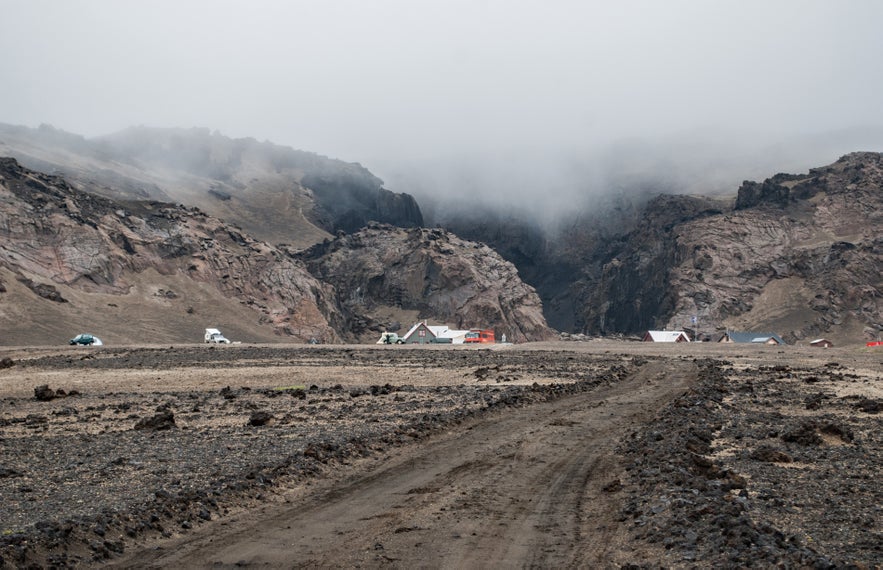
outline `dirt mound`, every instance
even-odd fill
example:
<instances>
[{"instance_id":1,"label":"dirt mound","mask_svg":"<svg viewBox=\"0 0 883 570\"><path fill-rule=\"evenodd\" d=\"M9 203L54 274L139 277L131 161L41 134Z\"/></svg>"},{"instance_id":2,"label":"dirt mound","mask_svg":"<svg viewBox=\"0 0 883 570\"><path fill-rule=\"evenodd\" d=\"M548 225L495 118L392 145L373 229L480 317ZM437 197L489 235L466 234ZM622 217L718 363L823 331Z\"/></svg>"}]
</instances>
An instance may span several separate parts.
<instances>
[{"instance_id":1,"label":"dirt mound","mask_svg":"<svg viewBox=\"0 0 883 570\"><path fill-rule=\"evenodd\" d=\"M176 427L176 425L173 412L167 408L163 408L154 415L150 417L139 419L133 428L136 430L167 430Z\"/></svg>"}]
</instances>

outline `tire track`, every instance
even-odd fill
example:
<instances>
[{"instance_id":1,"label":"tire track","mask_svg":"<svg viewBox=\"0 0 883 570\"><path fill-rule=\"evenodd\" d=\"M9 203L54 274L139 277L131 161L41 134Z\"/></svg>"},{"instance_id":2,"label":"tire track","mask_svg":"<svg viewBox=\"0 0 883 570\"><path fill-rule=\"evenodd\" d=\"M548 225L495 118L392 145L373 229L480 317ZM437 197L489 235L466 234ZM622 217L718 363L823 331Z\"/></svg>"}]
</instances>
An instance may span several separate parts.
<instances>
[{"instance_id":1,"label":"tire track","mask_svg":"<svg viewBox=\"0 0 883 570\"><path fill-rule=\"evenodd\" d=\"M696 367L687 361L652 361L618 383L597 390L478 419L407 450L373 470L321 492L312 493L283 506L245 514L235 521L216 521L185 538L160 544L160 548L134 553L117 562L119 567L250 567L271 568L314 567L483 568L489 565L511 567L571 567L604 566L628 556L625 532L618 521L619 505L616 494L603 490L622 473L613 447L620 436L644 423L695 380Z\"/></svg>"}]
</instances>

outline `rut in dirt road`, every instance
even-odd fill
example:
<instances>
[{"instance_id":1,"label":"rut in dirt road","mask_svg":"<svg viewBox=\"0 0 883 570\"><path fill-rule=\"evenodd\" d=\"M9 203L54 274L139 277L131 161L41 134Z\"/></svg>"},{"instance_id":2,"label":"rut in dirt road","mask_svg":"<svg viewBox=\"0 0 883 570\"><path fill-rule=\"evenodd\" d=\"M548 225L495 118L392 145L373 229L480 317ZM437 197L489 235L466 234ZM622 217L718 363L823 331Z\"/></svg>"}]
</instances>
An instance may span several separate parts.
<instances>
[{"instance_id":1,"label":"rut in dirt road","mask_svg":"<svg viewBox=\"0 0 883 570\"><path fill-rule=\"evenodd\" d=\"M695 381L697 373L694 363L650 361L622 382L589 392L480 419L417 446L371 472L325 491L261 513L246 514L233 521L213 521L192 535L140 552L131 552L116 564L125 567L327 567L476 568L489 566L524 567L610 566L613 560L627 560L624 529L619 527L620 506L610 488L622 471L613 449L621 436L647 421Z\"/></svg>"}]
</instances>

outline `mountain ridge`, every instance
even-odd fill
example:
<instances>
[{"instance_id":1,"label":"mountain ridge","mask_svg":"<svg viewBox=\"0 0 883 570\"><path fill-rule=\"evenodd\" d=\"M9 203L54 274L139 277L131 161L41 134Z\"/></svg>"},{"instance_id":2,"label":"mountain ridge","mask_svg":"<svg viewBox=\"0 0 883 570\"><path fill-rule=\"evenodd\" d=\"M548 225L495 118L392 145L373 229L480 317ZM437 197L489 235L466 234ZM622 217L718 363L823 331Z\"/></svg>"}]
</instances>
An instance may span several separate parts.
<instances>
[{"instance_id":1,"label":"mountain ridge","mask_svg":"<svg viewBox=\"0 0 883 570\"><path fill-rule=\"evenodd\" d=\"M879 232L883 224L883 154L858 152L846 155L834 163L799 175L778 174L760 183L749 181L743 183L731 208L718 209L695 198L659 197L649 204L641 223L610 256L593 287L584 315L587 331L605 332L610 325L607 319L632 318L629 329L660 328L685 328L697 332L693 318L705 326L706 336L723 329L774 329L791 342L832 334L855 342L875 339L883 329L883 281L880 271L883 266L883 235ZM602 300L614 298L632 284L630 299L652 299L659 304L657 310L643 316L627 302L603 304ZM687 202L693 210L681 210Z\"/></svg>"},{"instance_id":2,"label":"mountain ridge","mask_svg":"<svg viewBox=\"0 0 883 570\"><path fill-rule=\"evenodd\" d=\"M593 335L638 334L649 328L684 328L706 339L725 329L752 328L774 329L793 343L817 335L833 335L848 343L877 338L883 329L879 298L881 261L873 232L881 227L880 153L857 152L803 174L777 174L761 182L746 181L731 195L709 196L652 192L650 185L637 193L613 192L587 206L578 206L552 231L526 216L461 205L436 224L451 233L443 239L486 243L517 269L518 283L530 285L541 300L545 326ZM367 242L408 255L393 235L422 225L422 213L413 196L389 192L363 167L248 139L229 139L204 129L151 129L135 128L88 145L107 165L160 164L174 154L198 182L193 193L178 195L189 200L196 196L248 234L253 227L274 238L277 250L305 264L314 277L331 280L346 294L335 301L341 323L335 327L362 341L379 329L413 319L443 316L452 322L465 322L455 313L409 296L407 308L369 301L363 307L350 303L348 295L356 295L351 276L316 266L318 257L332 264L341 262L331 249L364 249ZM0 125L0 151L22 144L25 150L60 139L59 145L37 152L63 162L63 145L81 148L84 138L47 127L39 129L11 128L18 138L9 139L10 128ZM72 184L99 195L123 196L132 201L149 203L151 192L168 195L158 186L112 188L103 184L126 179L127 169L82 174ZM356 255L355 273L372 279L379 276L371 264ZM296 170L291 151L305 161L320 161L310 172ZM332 211L318 204L319 194L332 203L356 205ZM69 170L77 170L78 156L67 156ZM368 193L349 203L347 197L367 189ZM471 246L460 245L458 250L468 259ZM517 330L515 323L497 320L509 330ZM239 158L227 156L239 144ZM375 315L373 303L387 308ZM383 217L400 221L386 226ZM378 231L391 235L379 240Z\"/></svg>"},{"instance_id":3,"label":"mountain ridge","mask_svg":"<svg viewBox=\"0 0 883 570\"><path fill-rule=\"evenodd\" d=\"M423 225L422 213L413 197L384 189L382 181L360 165L249 138L232 139L205 128L165 128L132 127L112 134L90 139L43 125L36 129L0 124L0 155L13 156L29 168L62 175L78 188L114 199L153 200L186 204L238 225L259 239L272 243L292 243L298 247L308 247L339 231L355 231L370 220L410 227Z\"/></svg>"},{"instance_id":4,"label":"mountain ridge","mask_svg":"<svg viewBox=\"0 0 883 570\"><path fill-rule=\"evenodd\" d=\"M233 338L256 341L329 342L353 342L374 339L391 323L376 320L369 329L354 327L353 312L332 283L315 278L293 250L259 241L243 230L192 207L147 200L116 201L76 189L63 178L25 169L14 158L0 158L0 309L4 344L42 344L64 342L78 332L91 332L112 343L199 341L203 328L219 326ZM477 255L465 252L480 246L461 241L448 244L454 259L470 259L465 270L474 275L483 267L507 264L486 247ZM505 327L519 319L520 306L507 305L495 313L476 313L476 327ZM422 257L431 244L412 240L390 253L389 262L395 266L397 258ZM464 267L439 264L423 278L429 288L454 277L450 273ZM537 307L537 327L521 340L537 340L551 335ZM476 293L480 305L496 302L498 291L490 290ZM426 307L415 307L414 318L446 317ZM524 288L513 268L509 274L512 288ZM323 264L313 261L312 269L321 274ZM442 239L452 240L444 231L438 230ZM535 293L533 306L540 307ZM358 232L347 239L358 240Z\"/></svg>"}]
</instances>

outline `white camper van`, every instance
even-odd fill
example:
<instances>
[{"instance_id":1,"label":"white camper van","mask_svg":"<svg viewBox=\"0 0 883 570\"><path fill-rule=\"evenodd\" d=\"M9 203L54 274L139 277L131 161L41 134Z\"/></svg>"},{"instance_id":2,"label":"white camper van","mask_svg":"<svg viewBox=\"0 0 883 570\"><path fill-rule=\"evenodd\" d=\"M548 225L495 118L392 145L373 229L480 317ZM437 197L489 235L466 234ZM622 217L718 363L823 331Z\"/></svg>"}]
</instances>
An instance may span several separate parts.
<instances>
[{"instance_id":1,"label":"white camper van","mask_svg":"<svg viewBox=\"0 0 883 570\"><path fill-rule=\"evenodd\" d=\"M206 328L205 331L204 343L225 344L229 344L232 342L222 335L219 329L211 328Z\"/></svg>"}]
</instances>

